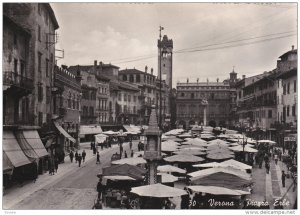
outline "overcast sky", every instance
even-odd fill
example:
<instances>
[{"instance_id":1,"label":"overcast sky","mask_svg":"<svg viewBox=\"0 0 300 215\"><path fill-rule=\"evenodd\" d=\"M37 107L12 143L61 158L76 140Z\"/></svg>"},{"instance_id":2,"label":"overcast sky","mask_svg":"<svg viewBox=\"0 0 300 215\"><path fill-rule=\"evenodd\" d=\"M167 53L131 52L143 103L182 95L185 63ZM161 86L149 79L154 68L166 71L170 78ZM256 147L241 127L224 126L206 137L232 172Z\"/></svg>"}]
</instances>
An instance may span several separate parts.
<instances>
[{"instance_id":1,"label":"overcast sky","mask_svg":"<svg viewBox=\"0 0 300 215\"><path fill-rule=\"evenodd\" d=\"M250 76L275 69L278 56L290 50L292 45L297 46L297 8L296 3L276 4L216 3L150 3L139 4L117 3L51 3L60 27L58 31L59 41L57 48L66 50L64 58L59 60L57 64L76 65L91 65L96 60L117 65L120 69L133 68L144 70L145 66L153 67L156 75L158 70L157 43L160 25L166 29L161 32L173 40L174 49L173 62L173 87L179 81L185 81L189 77L190 82L198 79L205 82L207 78L211 81L222 80L228 77L234 66L239 78L243 75ZM194 52L177 53L180 49L198 50Z\"/></svg>"}]
</instances>

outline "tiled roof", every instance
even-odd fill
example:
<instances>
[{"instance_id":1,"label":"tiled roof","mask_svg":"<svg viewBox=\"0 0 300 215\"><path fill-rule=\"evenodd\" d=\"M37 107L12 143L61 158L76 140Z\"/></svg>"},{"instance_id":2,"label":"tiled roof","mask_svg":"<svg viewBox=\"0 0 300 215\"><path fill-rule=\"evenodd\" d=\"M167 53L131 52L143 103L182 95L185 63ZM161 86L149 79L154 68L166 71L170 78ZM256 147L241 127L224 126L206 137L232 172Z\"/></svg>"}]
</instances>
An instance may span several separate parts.
<instances>
[{"instance_id":1,"label":"tiled roof","mask_svg":"<svg viewBox=\"0 0 300 215\"><path fill-rule=\"evenodd\" d=\"M294 54L293 53L297 54L297 49L292 49L294 50L291 50L285 53L278 58L282 58L290 54Z\"/></svg>"}]
</instances>

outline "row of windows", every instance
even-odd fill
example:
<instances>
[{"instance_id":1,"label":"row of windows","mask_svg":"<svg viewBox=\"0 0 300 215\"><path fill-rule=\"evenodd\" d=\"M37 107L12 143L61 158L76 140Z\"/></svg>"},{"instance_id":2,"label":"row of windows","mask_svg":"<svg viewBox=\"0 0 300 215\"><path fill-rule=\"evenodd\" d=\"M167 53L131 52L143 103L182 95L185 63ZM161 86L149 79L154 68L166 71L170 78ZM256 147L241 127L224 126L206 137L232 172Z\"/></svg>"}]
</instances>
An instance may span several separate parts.
<instances>
[{"instance_id":1,"label":"row of windows","mask_svg":"<svg viewBox=\"0 0 300 215\"><path fill-rule=\"evenodd\" d=\"M99 101L98 105L98 109L101 110L107 110L107 100L100 99L97 101Z\"/></svg>"},{"instance_id":2,"label":"row of windows","mask_svg":"<svg viewBox=\"0 0 300 215\"><path fill-rule=\"evenodd\" d=\"M82 111L83 109L83 116L94 116L94 107L83 106Z\"/></svg>"},{"instance_id":3,"label":"row of windows","mask_svg":"<svg viewBox=\"0 0 300 215\"><path fill-rule=\"evenodd\" d=\"M128 108L127 105L123 105L125 106L121 106L121 112L126 113L131 113L136 114L137 112L136 106L132 107L134 108L132 110L129 106Z\"/></svg>"},{"instance_id":4,"label":"row of windows","mask_svg":"<svg viewBox=\"0 0 300 215\"><path fill-rule=\"evenodd\" d=\"M52 72L53 60L53 54L51 54L50 60L47 58L45 58L45 63L44 67L46 75L46 77L49 77L51 70ZM42 73L42 53L40 52L38 52L38 72L41 73Z\"/></svg>"},{"instance_id":5,"label":"row of windows","mask_svg":"<svg viewBox=\"0 0 300 215\"><path fill-rule=\"evenodd\" d=\"M283 95L290 94L290 82L286 83L288 84L283 84ZM295 94L297 90L297 85L296 87L297 83L296 84L297 80L294 80L293 85L293 90Z\"/></svg>"},{"instance_id":6,"label":"row of windows","mask_svg":"<svg viewBox=\"0 0 300 215\"><path fill-rule=\"evenodd\" d=\"M189 87L190 86L186 87L180 87L179 85L178 90L187 89L187 90L198 89L229 89L229 86L205 86Z\"/></svg>"},{"instance_id":7,"label":"row of windows","mask_svg":"<svg viewBox=\"0 0 300 215\"><path fill-rule=\"evenodd\" d=\"M129 75L123 74L122 79L124 81L128 81L133 83L134 82L139 83L141 82L141 78L140 74L137 74L133 75L134 74ZM155 78L156 77L152 77L145 75L144 77L144 81L145 83L154 84Z\"/></svg>"},{"instance_id":8,"label":"row of windows","mask_svg":"<svg viewBox=\"0 0 300 215\"><path fill-rule=\"evenodd\" d=\"M180 95L180 97L188 97L192 99L197 98L205 98L212 99L221 98L223 99L229 96L229 94L227 93L216 93L218 94L212 93L204 93L206 94L202 93L200 94L196 93L192 93L188 94L182 92Z\"/></svg>"},{"instance_id":9,"label":"row of windows","mask_svg":"<svg viewBox=\"0 0 300 215\"><path fill-rule=\"evenodd\" d=\"M100 122L104 123L102 122L108 122L108 120L107 113L99 113L98 118L99 116L99 122L102 123Z\"/></svg>"},{"instance_id":10,"label":"row of windows","mask_svg":"<svg viewBox=\"0 0 300 215\"><path fill-rule=\"evenodd\" d=\"M99 87L98 90L99 93L102 94L106 94L107 92L107 87Z\"/></svg>"},{"instance_id":11,"label":"row of windows","mask_svg":"<svg viewBox=\"0 0 300 215\"><path fill-rule=\"evenodd\" d=\"M283 117L286 118L284 117L289 117L290 115L291 114L291 116L296 116L296 106L294 105L292 106L291 111L292 113L290 113L290 106L288 105L289 106L284 106L283 109Z\"/></svg>"},{"instance_id":12,"label":"row of windows","mask_svg":"<svg viewBox=\"0 0 300 215\"><path fill-rule=\"evenodd\" d=\"M96 92L95 91L83 90L82 93L82 98L86 100L96 100Z\"/></svg>"},{"instance_id":13,"label":"row of windows","mask_svg":"<svg viewBox=\"0 0 300 215\"><path fill-rule=\"evenodd\" d=\"M135 102L137 101L137 96L133 96L125 94L123 96L123 100L126 101L131 102L131 100L132 98L134 103ZM122 101L122 95L120 92L118 95L118 100L121 101Z\"/></svg>"}]
</instances>

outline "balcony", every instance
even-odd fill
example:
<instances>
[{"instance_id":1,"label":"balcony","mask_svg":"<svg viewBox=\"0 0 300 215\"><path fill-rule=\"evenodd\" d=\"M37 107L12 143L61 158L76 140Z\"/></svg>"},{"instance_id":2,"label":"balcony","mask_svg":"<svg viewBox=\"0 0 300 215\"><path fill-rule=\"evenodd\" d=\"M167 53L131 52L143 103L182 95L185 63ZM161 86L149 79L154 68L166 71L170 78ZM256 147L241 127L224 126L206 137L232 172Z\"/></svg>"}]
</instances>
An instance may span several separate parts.
<instances>
[{"instance_id":1,"label":"balcony","mask_svg":"<svg viewBox=\"0 0 300 215\"><path fill-rule=\"evenodd\" d=\"M15 72L9 71L5 71L3 74L3 83L4 87L6 86L10 86L11 90L15 93L16 93L20 94L24 96L31 93L34 88L34 84L32 79L26 77L19 74Z\"/></svg>"}]
</instances>

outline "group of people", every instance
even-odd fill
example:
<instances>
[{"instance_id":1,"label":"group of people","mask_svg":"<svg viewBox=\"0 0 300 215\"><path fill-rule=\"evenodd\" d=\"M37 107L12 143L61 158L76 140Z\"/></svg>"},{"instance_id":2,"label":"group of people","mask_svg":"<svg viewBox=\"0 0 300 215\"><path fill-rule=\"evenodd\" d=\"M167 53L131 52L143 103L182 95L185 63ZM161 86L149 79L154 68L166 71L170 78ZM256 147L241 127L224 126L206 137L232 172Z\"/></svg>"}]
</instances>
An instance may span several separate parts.
<instances>
[{"instance_id":1,"label":"group of people","mask_svg":"<svg viewBox=\"0 0 300 215\"><path fill-rule=\"evenodd\" d=\"M49 173L49 175L55 175L55 172L56 174L58 170L59 158L55 156L51 156L48 161Z\"/></svg>"},{"instance_id":2,"label":"group of people","mask_svg":"<svg viewBox=\"0 0 300 215\"><path fill-rule=\"evenodd\" d=\"M85 162L86 154L85 150L83 150L81 154L76 151L74 155L74 153L72 150L69 154L69 155L71 163L73 163L73 159L75 158L75 163L79 162L78 163L79 168L81 166L81 162Z\"/></svg>"}]
</instances>

